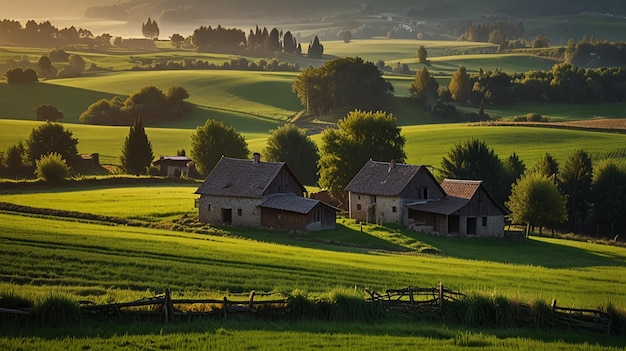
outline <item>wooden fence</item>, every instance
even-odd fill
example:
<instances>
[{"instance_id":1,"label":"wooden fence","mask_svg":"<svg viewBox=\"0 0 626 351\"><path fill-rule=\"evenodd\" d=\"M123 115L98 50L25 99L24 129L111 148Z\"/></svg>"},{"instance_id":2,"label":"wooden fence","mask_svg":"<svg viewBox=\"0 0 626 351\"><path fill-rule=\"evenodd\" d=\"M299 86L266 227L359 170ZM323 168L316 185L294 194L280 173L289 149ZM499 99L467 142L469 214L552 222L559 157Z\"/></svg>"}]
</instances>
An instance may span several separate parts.
<instances>
[{"instance_id":1,"label":"wooden fence","mask_svg":"<svg viewBox=\"0 0 626 351\"><path fill-rule=\"evenodd\" d=\"M386 290L384 295L366 288L366 292L371 296L367 300L373 302L380 303L386 311L393 311L429 313L442 313L444 302L456 302L464 295L458 292L453 291L444 287L442 283L439 283L438 287L430 288L409 287L401 289L390 289Z\"/></svg>"},{"instance_id":2,"label":"wooden fence","mask_svg":"<svg viewBox=\"0 0 626 351\"><path fill-rule=\"evenodd\" d=\"M556 300L553 300L551 305L556 323L576 329L582 329L605 333L610 336L611 330L611 316L607 313L597 310L560 307L556 305Z\"/></svg>"},{"instance_id":3,"label":"wooden fence","mask_svg":"<svg viewBox=\"0 0 626 351\"><path fill-rule=\"evenodd\" d=\"M173 299L169 288L164 290L164 294L131 302L96 305L83 301L80 307L84 315L96 317L107 316L122 317L126 315L132 315L138 317L145 317L162 318L165 323L172 322L175 318L190 319L194 317L211 316L226 318L231 314L240 313L255 313L261 310L268 313L280 313L286 307L287 299L261 300L255 300L255 296L267 296L275 294L257 294L252 290L247 300L229 300L226 296L221 299Z\"/></svg>"},{"instance_id":4,"label":"wooden fence","mask_svg":"<svg viewBox=\"0 0 626 351\"><path fill-rule=\"evenodd\" d=\"M261 296L274 296L278 294L259 294L252 290L246 300L218 299L173 299L169 287L160 295L135 301L96 305L87 301L79 301L80 312L85 316L96 318L122 318L129 315L135 318L160 319L167 323L180 319L213 316L217 318L226 318L233 314L254 314L266 317L289 318L287 306L288 298L272 299L254 299ZM451 290L439 283L438 287L430 288L410 287L399 289L389 289L383 294L365 288L367 295L366 301L379 304L385 312L400 312L438 316L444 318L444 308L452 303L459 303L465 295ZM515 325L521 327L528 326L532 327L547 326L592 331L611 335L612 316L599 310L559 307L554 299L547 313L533 314L531 306L527 304L518 304L518 313L515 313ZM22 315L28 317L32 310L0 308L0 314ZM499 321L492 321L492 325L499 326Z\"/></svg>"}]
</instances>

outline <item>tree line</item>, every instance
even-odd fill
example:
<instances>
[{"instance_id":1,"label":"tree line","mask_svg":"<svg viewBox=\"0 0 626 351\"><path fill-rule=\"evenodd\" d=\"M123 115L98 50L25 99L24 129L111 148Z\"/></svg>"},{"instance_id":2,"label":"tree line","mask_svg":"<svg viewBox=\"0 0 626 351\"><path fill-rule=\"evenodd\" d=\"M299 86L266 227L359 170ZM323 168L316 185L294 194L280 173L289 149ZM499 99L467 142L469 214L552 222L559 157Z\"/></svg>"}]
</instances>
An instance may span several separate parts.
<instances>
[{"instance_id":1,"label":"tree line","mask_svg":"<svg viewBox=\"0 0 626 351\"><path fill-rule=\"evenodd\" d=\"M105 34L94 37L93 33L89 30L72 26L60 29L52 25L49 21L37 22L31 19L26 22L24 26L18 20L3 19L0 23L0 43L4 44L39 47L57 47L74 44L85 44L91 47L110 46L111 35Z\"/></svg>"},{"instance_id":2,"label":"tree line","mask_svg":"<svg viewBox=\"0 0 626 351\"><path fill-rule=\"evenodd\" d=\"M289 63L281 60L275 57L270 59L259 59L255 61L249 60L243 57L234 58L219 65L198 59L185 59L182 61L172 61L158 62L146 65L131 67L135 71L158 70L233 70L256 71L275 71L296 72L300 70L298 63Z\"/></svg>"},{"instance_id":3,"label":"tree line","mask_svg":"<svg viewBox=\"0 0 626 351\"><path fill-rule=\"evenodd\" d=\"M61 49L53 49L46 55L41 55L37 62L31 62L24 58L17 60L8 60L5 64L0 65L0 69L5 68L5 77L8 83L32 83L37 82L39 78L64 78L80 76L87 70L96 69L95 64L90 64L89 67L81 55L77 54L70 54Z\"/></svg>"},{"instance_id":4,"label":"tree line","mask_svg":"<svg viewBox=\"0 0 626 351\"><path fill-rule=\"evenodd\" d=\"M626 100L626 69L622 67L583 69L567 63L560 63L553 66L551 71L531 71L511 74L498 70L485 72L481 69L477 74L469 74L463 66L459 67L457 71L452 75L448 87L440 87L426 67L422 67L416 74L409 88L412 96L422 105L430 98L445 102L453 101L478 105L482 102L497 105L506 105L522 102L571 103L589 104L594 103L618 102Z\"/></svg>"},{"instance_id":5,"label":"tree line","mask_svg":"<svg viewBox=\"0 0 626 351\"><path fill-rule=\"evenodd\" d=\"M297 41L296 37L289 31L284 32L273 27L269 32L266 27L260 28L257 25L255 30L250 29L248 36L243 30L236 28L225 28L220 25L216 27L208 26L202 26L196 29L190 37L190 41L196 51L203 52L212 52L241 54L247 52L271 56L281 54L302 55L302 46ZM307 55L312 58L321 58L323 54L323 47L316 36L309 46Z\"/></svg>"}]
</instances>

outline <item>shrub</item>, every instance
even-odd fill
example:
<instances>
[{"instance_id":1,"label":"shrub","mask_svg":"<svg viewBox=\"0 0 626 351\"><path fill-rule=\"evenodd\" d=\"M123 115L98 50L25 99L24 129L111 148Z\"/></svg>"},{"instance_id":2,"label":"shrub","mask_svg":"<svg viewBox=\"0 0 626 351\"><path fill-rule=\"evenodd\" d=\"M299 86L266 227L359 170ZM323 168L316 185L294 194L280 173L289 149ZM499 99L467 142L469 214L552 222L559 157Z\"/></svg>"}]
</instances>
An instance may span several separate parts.
<instances>
[{"instance_id":1,"label":"shrub","mask_svg":"<svg viewBox=\"0 0 626 351\"><path fill-rule=\"evenodd\" d=\"M70 173L70 169L66 162L59 153L52 153L43 156L36 161L36 165L35 174L38 178L43 179L51 183L57 183L67 178Z\"/></svg>"},{"instance_id":2,"label":"shrub","mask_svg":"<svg viewBox=\"0 0 626 351\"><path fill-rule=\"evenodd\" d=\"M543 121L543 118L541 114L537 113L528 113L526 116L526 120L529 122L539 122Z\"/></svg>"},{"instance_id":3,"label":"shrub","mask_svg":"<svg viewBox=\"0 0 626 351\"><path fill-rule=\"evenodd\" d=\"M308 298L308 294L304 291L300 290L295 290L288 299L287 308L287 314L291 320L307 320L318 319L320 315L318 307L316 303Z\"/></svg>"},{"instance_id":4,"label":"shrub","mask_svg":"<svg viewBox=\"0 0 626 351\"><path fill-rule=\"evenodd\" d=\"M331 291L328 298L328 301L330 305L328 318L333 321L352 321L369 322L378 319L382 316L382 312L380 309L380 305L368 302L364 299L363 294L356 289L336 288Z\"/></svg>"},{"instance_id":5,"label":"shrub","mask_svg":"<svg viewBox=\"0 0 626 351\"><path fill-rule=\"evenodd\" d=\"M535 300L530 302L530 317L531 323L534 327L543 329L553 325L553 312L551 308L548 304L543 301L539 300Z\"/></svg>"},{"instance_id":6,"label":"shrub","mask_svg":"<svg viewBox=\"0 0 626 351\"><path fill-rule=\"evenodd\" d=\"M65 297L55 296L51 296L43 300L34 307L32 315L32 320L35 325L43 327L57 327L79 322L80 318L80 309L77 303Z\"/></svg>"},{"instance_id":7,"label":"shrub","mask_svg":"<svg viewBox=\"0 0 626 351\"><path fill-rule=\"evenodd\" d=\"M488 297L479 295L470 295L465 298L466 306L465 317L464 319L467 324L475 326L485 326L494 324L496 319L495 314L495 305L494 300Z\"/></svg>"},{"instance_id":8,"label":"shrub","mask_svg":"<svg viewBox=\"0 0 626 351\"><path fill-rule=\"evenodd\" d=\"M609 302L606 306L602 306L597 309L607 313L610 317L611 321L611 334L621 336L626 336L626 309L620 306L616 306Z\"/></svg>"}]
</instances>

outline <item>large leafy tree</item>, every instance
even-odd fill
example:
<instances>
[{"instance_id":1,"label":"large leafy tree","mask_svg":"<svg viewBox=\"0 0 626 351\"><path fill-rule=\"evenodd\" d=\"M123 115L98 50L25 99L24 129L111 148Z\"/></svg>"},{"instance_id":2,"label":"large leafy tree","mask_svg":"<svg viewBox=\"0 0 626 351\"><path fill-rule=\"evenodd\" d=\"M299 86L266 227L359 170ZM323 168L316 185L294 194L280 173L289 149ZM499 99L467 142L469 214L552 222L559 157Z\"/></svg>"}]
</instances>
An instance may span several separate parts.
<instances>
[{"instance_id":1,"label":"large leafy tree","mask_svg":"<svg viewBox=\"0 0 626 351\"><path fill-rule=\"evenodd\" d=\"M485 186L499 203L504 203L509 185L505 184L506 172L502 162L492 149L483 141L474 138L455 145L442 160L442 164L441 175L446 178L455 179L482 180Z\"/></svg>"},{"instance_id":2,"label":"large leafy tree","mask_svg":"<svg viewBox=\"0 0 626 351\"><path fill-rule=\"evenodd\" d=\"M566 207L566 199L559 191L552 179L543 174L536 172L529 172L524 175L513 185L509 200L506 204L511 212L511 219L513 223L524 224L531 227L539 227L541 234L543 227L553 228L567 218Z\"/></svg>"},{"instance_id":3,"label":"large leafy tree","mask_svg":"<svg viewBox=\"0 0 626 351\"><path fill-rule=\"evenodd\" d=\"M248 147L244 137L239 134L233 127L226 126L220 121L209 119L201 126L197 127L195 132L191 137L191 155L196 165L196 169L203 175L209 174L222 156L238 158L247 158L249 153Z\"/></svg>"},{"instance_id":4,"label":"large leafy tree","mask_svg":"<svg viewBox=\"0 0 626 351\"><path fill-rule=\"evenodd\" d=\"M333 196L340 200L345 200L344 188L367 161L371 159L375 160L386 161L394 160L401 163L405 161L406 155L404 149L405 139L397 125L397 121L393 115L382 112L367 112L356 110L350 113L338 122L338 129L327 129L322 136L322 140L319 165L320 173L319 185L328 189Z\"/></svg>"},{"instance_id":5,"label":"large leafy tree","mask_svg":"<svg viewBox=\"0 0 626 351\"><path fill-rule=\"evenodd\" d=\"M74 138L72 132L64 128L62 124L54 122L47 122L33 129L25 142L26 160L30 166L35 166L36 162L41 156L53 153L57 153L70 164L79 157L77 147L78 139Z\"/></svg>"},{"instance_id":6,"label":"large leafy tree","mask_svg":"<svg viewBox=\"0 0 626 351\"><path fill-rule=\"evenodd\" d=\"M316 185L318 178L318 171L317 164L320 159L317 146L307 135L305 129L300 129L292 124L287 124L277 129L273 130L267 142L267 146L264 152L265 157L270 161L278 161L285 162L295 175L302 183L310 185Z\"/></svg>"},{"instance_id":7,"label":"large leafy tree","mask_svg":"<svg viewBox=\"0 0 626 351\"><path fill-rule=\"evenodd\" d=\"M143 126L141 117L138 117L134 123L130 128L129 134L126 138L122 148L122 155L120 156L121 166L126 173L137 175L146 174L154 158L151 143L148 139Z\"/></svg>"},{"instance_id":8,"label":"large leafy tree","mask_svg":"<svg viewBox=\"0 0 626 351\"><path fill-rule=\"evenodd\" d=\"M593 177L593 168L591 159L585 150L577 150L567 159L564 166L559 175L560 179L559 186L563 194L567 196L567 208L569 231L576 231L576 226L585 220L589 211L591 200L591 188Z\"/></svg>"},{"instance_id":9,"label":"large leafy tree","mask_svg":"<svg viewBox=\"0 0 626 351\"><path fill-rule=\"evenodd\" d=\"M466 71L465 66L460 66L456 72L452 76L448 88L453 100L460 102L466 102L469 98L472 86L470 82L469 75Z\"/></svg>"},{"instance_id":10,"label":"large leafy tree","mask_svg":"<svg viewBox=\"0 0 626 351\"><path fill-rule=\"evenodd\" d=\"M412 98L415 98L420 105L425 105L429 99L436 99L439 86L435 78L431 76L428 70L424 66L417 71L414 79L411 83L409 87L409 92Z\"/></svg>"},{"instance_id":11,"label":"large leafy tree","mask_svg":"<svg viewBox=\"0 0 626 351\"><path fill-rule=\"evenodd\" d=\"M623 213L626 213L626 167L617 164L611 161L603 161L597 168L592 183L593 203L592 212L593 221L599 230L598 236L617 235L616 228L623 228L626 224L626 218Z\"/></svg>"},{"instance_id":12,"label":"large leafy tree","mask_svg":"<svg viewBox=\"0 0 626 351\"><path fill-rule=\"evenodd\" d=\"M393 91L393 86L383 78L381 73L373 63L364 61L357 57L346 57L329 61L317 69L311 68L304 71L297 77L292 86L292 90L297 93L304 107L310 112L321 114L344 107L372 111L381 110L385 108Z\"/></svg>"}]
</instances>

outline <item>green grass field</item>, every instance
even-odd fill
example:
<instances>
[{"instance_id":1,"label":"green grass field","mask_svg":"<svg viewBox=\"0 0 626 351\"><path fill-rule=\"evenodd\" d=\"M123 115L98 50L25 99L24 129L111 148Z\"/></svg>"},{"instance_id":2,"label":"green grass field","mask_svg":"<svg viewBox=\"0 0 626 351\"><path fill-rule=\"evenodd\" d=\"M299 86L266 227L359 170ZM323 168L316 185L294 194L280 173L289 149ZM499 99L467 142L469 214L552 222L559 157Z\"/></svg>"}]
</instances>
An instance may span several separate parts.
<instances>
[{"instance_id":1,"label":"green grass field","mask_svg":"<svg viewBox=\"0 0 626 351\"><path fill-rule=\"evenodd\" d=\"M251 289L260 292L289 292L299 289L317 297L339 287L361 291L366 287L380 291L407 286L432 287L440 281L447 287L463 292L506 297L523 301L557 299L560 306L595 308L610 302L618 306L626 306L626 249L607 245L533 237L520 244L499 240L481 240L436 237L398 229L367 225L362 229L351 220L340 220L337 229L325 232L300 234L233 227L218 229L214 235L187 233L137 227L104 225L86 221L60 220L54 217L19 215L0 212L0 292L10 292L36 300L58 295L101 303L129 301L154 295L169 286L179 296L245 296ZM606 350L623 345L623 341L597 334L519 329L476 329L427 321L418 321L408 317L368 323L332 323L241 320L181 322L168 325L153 322L133 323L92 322L70 328L19 328L7 326L0 332L0 344L5 349L89 349L144 346L161 349L202 349L209 341L212 349L228 350L249 347L260 350L316 348L345 349L395 348L460 349L470 346L493 350L575 349L584 350ZM194 185L117 188L103 187L52 189L43 192L27 191L0 195L0 200L27 205L161 221L163 213L179 217L190 205ZM406 254L405 250L415 250L419 247L435 248L439 255ZM326 238L345 243L360 243L361 248L320 242Z\"/></svg>"}]
</instances>

